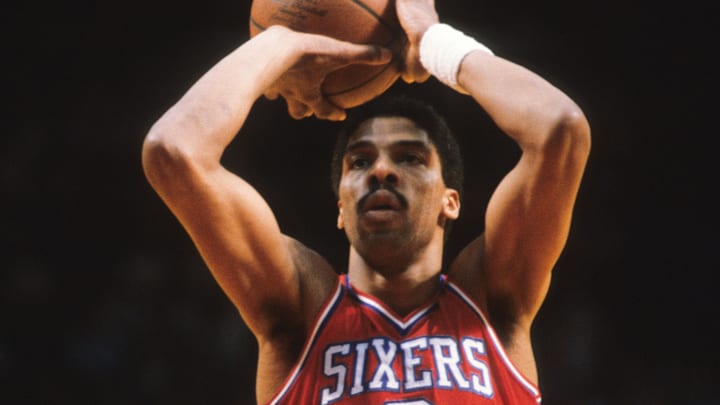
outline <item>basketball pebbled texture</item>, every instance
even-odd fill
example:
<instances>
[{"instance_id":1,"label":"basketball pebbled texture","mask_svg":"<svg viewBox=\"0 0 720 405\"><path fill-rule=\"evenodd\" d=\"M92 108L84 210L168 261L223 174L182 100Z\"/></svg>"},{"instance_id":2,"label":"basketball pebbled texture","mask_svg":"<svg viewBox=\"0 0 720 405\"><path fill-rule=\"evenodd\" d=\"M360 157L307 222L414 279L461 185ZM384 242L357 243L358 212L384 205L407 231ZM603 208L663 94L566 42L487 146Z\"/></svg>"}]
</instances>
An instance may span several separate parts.
<instances>
[{"instance_id":1,"label":"basketball pebbled texture","mask_svg":"<svg viewBox=\"0 0 720 405\"><path fill-rule=\"evenodd\" d=\"M385 65L373 66L358 64L345 67L328 75L322 86L324 96L340 107L349 108L362 104L378 96L394 84L401 74L401 53L407 42L405 35L397 19L394 0L253 0L250 13L250 37L254 36L273 25L282 25L297 31L324 35L354 43L379 45L391 49L395 56L391 62Z\"/></svg>"}]
</instances>

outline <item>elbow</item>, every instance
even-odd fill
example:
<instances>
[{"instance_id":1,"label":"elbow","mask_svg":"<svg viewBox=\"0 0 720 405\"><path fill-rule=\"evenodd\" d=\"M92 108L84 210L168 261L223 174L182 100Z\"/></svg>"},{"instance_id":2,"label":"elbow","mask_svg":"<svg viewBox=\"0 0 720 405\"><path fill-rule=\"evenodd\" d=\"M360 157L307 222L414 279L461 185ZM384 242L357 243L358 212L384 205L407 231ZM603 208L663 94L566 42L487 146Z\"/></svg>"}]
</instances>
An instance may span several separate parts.
<instances>
[{"instance_id":1,"label":"elbow","mask_svg":"<svg viewBox=\"0 0 720 405\"><path fill-rule=\"evenodd\" d=\"M556 117L552 120L543 143L543 148L547 154L554 155L559 158L563 156L572 158L584 163L587 159L589 155L591 146L591 132L589 123L582 110L573 104L565 108L560 109Z\"/></svg>"},{"instance_id":2,"label":"elbow","mask_svg":"<svg viewBox=\"0 0 720 405\"><path fill-rule=\"evenodd\" d=\"M144 139L142 147L141 161L144 173L151 184L157 179L159 174L168 169L173 160L173 158L176 154L172 145L163 136L162 132L158 132L155 125Z\"/></svg>"},{"instance_id":3,"label":"elbow","mask_svg":"<svg viewBox=\"0 0 720 405\"><path fill-rule=\"evenodd\" d=\"M143 171L148 181L152 187L159 191L180 180L183 173L187 173L187 169L191 166L191 154L181 143L179 138L173 135L177 135L177 129L160 119L151 129L145 137L142 147L141 159Z\"/></svg>"}]
</instances>

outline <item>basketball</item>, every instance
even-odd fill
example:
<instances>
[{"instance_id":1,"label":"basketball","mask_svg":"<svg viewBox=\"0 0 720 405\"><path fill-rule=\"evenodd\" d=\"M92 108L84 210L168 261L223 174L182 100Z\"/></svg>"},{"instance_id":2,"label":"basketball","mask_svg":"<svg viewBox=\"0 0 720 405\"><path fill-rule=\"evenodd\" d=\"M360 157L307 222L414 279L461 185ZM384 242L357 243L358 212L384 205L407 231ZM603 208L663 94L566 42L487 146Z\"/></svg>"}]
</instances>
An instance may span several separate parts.
<instances>
[{"instance_id":1,"label":"basketball","mask_svg":"<svg viewBox=\"0 0 720 405\"><path fill-rule=\"evenodd\" d=\"M319 34L354 43L379 45L391 49L395 55L400 55L407 41L404 33L397 19L394 0L253 0L250 13L250 37L254 36L273 25L283 25L296 31ZM372 66L359 64L347 66L329 74L322 85L322 91L325 97L335 104L343 108L351 108L364 103L378 96L393 85L400 76L401 58L397 56L387 65Z\"/></svg>"}]
</instances>

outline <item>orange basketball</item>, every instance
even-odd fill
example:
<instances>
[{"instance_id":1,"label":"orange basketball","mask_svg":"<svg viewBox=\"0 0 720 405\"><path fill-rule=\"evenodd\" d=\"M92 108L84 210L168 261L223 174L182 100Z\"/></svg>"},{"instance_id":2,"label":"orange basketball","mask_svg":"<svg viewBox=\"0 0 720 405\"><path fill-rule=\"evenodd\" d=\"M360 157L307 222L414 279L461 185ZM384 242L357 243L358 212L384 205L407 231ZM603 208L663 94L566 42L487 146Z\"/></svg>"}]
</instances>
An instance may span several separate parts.
<instances>
[{"instance_id":1,"label":"orange basketball","mask_svg":"<svg viewBox=\"0 0 720 405\"><path fill-rule=\"evenodd\" d=\"M399 56L407 41L404 33L397 19L394 0L253 0L250 15L250 36L252 37L272 25L282 25L297 31L319 34L354 43L380 45L390 49ZM397 56L387 65L370 66L358 64L345 67L328 75L322 86L323 94L334 103L343 108L350 108L364 103L378 96L394 84L400 76L401 62Z\"/></svg>"}]
</instances>

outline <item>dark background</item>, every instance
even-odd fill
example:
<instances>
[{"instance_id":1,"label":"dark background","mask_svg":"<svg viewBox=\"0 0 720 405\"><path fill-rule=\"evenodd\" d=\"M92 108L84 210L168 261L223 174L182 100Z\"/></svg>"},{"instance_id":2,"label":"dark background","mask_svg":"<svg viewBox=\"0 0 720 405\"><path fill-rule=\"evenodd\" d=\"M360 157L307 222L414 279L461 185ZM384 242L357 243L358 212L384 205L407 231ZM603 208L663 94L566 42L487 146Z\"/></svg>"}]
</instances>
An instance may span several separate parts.
<instances>
[{"instance_id":1,"label":"dark background","mask_svg":"<svg viewBox=\"0 0 720 405\"><path fill-rule=\"evenodd\" d=\"M150 126L208 67L246 40L249 2L214 0L198 3L184 1L36 3L7 4L2 14L5 105L0 151L2 263L0 270L0 404L251 404L253 396L255 341L207 271L186 234L145 181L140 164L141 143ZM593 148L566 249L557 266L552 286L533 330L544 404L718 404L718 308L714 275L720 268L717 256L715 126L710 124L718 105L711 61L717 53L716 19L709 6L647 2L489 2L437 0L441 18L486 43L497 54L531 68L568 93L585 111L593 128ZM345 236L335 229L335 205L326 176L335 125L310 119L295 123L286 114L283 101L258 100L245 129L228 150L225 164L252 181L275 209L282 228L343 267L347 252ZM517 157L517 150L468 99L445 89L433 79L424 85L398 85L391 90L432 99L459 135L468 166L463 216L451 236L448 257L482 229L481 215L490 192Z\"/></svg>"}]
</instances>

